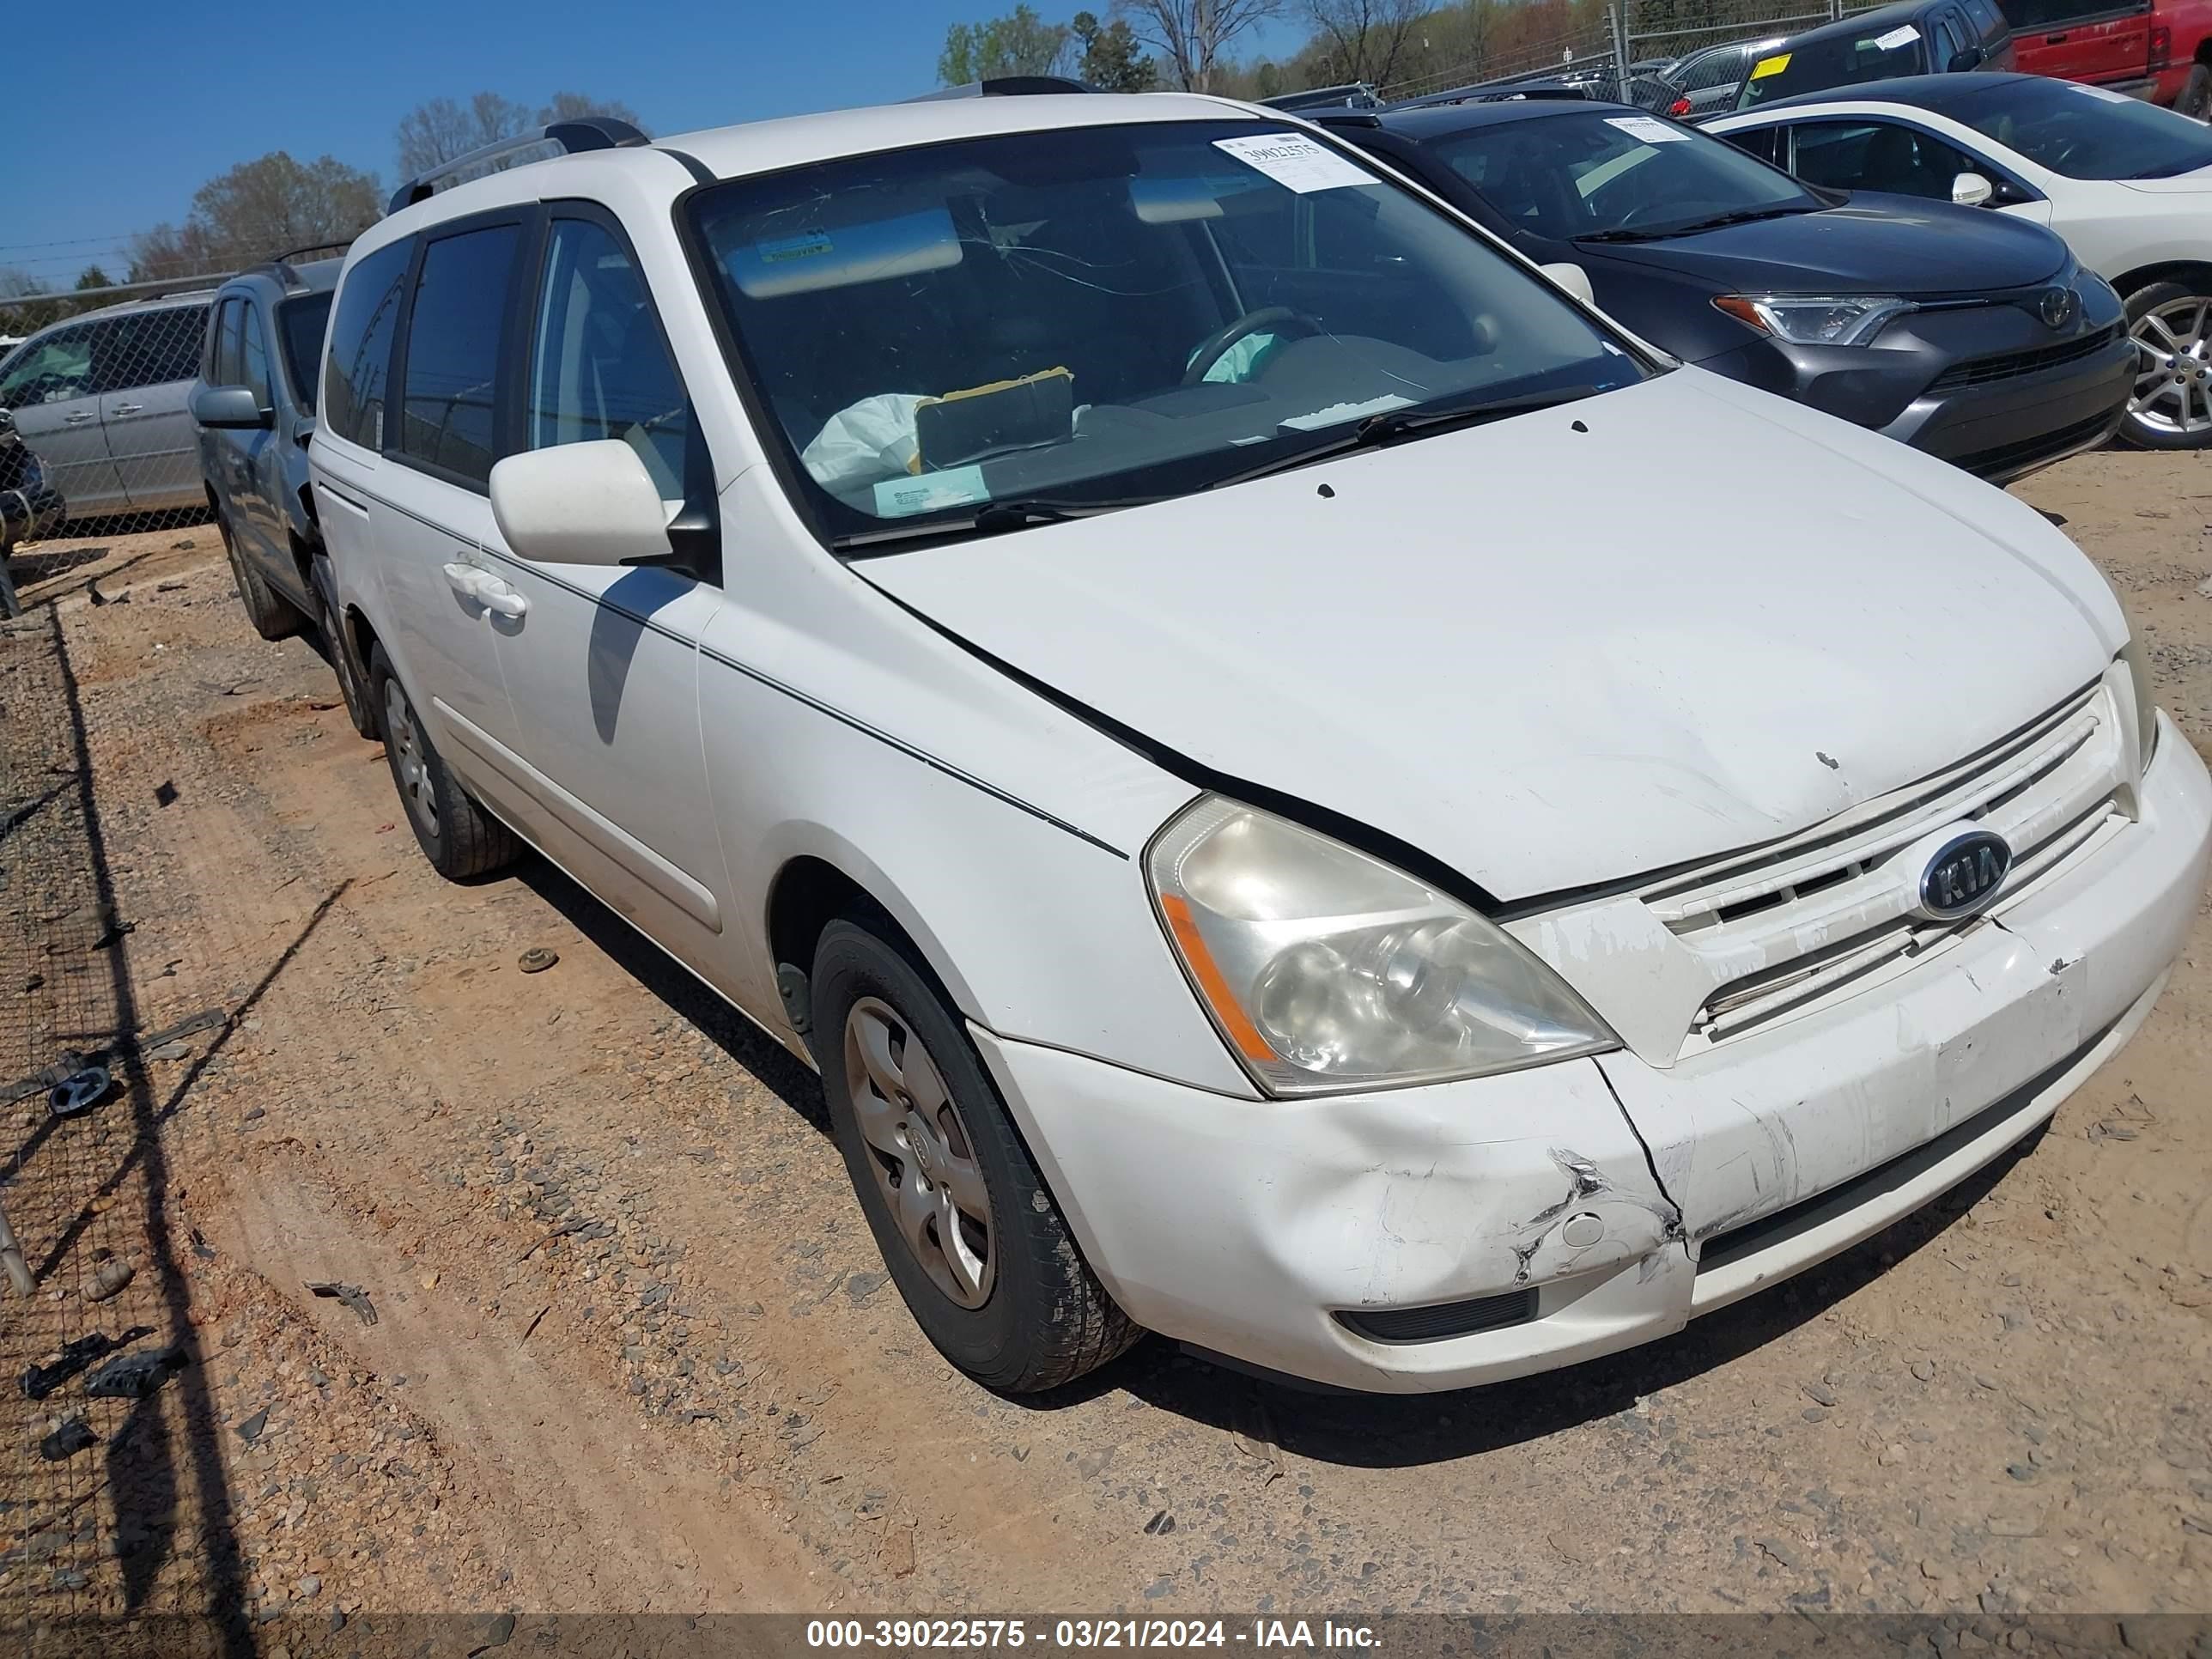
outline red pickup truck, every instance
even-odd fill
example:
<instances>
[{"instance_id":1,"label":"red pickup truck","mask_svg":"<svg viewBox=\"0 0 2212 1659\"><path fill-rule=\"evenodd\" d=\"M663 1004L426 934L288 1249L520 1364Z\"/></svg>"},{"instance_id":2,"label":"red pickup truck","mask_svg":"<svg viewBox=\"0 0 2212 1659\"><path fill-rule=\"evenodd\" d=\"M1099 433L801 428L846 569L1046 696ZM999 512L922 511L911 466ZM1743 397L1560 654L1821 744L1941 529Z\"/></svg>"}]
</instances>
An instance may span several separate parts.
<instances>
[{"instance_id":1,"label":"red pickup truck","mask_svg":"<svg viewBox=\"0 0 2212 1659\"><path fill-rule=\"evenodd\" d=\"M2212 0L2001 0L2002 9L2013 28L2018 70L2130 91L2203 120L2212 109Z\"/></svg>"}]
</instances>

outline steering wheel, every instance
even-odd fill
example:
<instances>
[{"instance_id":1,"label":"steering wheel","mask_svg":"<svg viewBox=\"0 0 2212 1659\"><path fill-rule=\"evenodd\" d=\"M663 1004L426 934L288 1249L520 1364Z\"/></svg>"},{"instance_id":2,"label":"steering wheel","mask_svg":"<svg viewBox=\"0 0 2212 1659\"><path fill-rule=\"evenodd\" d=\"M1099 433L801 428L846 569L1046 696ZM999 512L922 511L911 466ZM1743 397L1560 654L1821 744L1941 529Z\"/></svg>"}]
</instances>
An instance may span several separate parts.
<instances>
[{"instance_id":1,"label":"steering wheel","mask_svg":"<svg viewBox=\"0 0 2212 1659\"><path fill-rule=\"evenodd\" d=\"M1287 325L1294 325L1301 337L1313 337L1327 332L1322 323L1310 315L1286 306L1272 306L1253 310L1237 318L1210 336L1198 347L1182 375L1182 384L1187 387L1201 384L1206 374L1233 345L1248 335L1265 330L1279 331Z\"/></svg>"}]
</instances>

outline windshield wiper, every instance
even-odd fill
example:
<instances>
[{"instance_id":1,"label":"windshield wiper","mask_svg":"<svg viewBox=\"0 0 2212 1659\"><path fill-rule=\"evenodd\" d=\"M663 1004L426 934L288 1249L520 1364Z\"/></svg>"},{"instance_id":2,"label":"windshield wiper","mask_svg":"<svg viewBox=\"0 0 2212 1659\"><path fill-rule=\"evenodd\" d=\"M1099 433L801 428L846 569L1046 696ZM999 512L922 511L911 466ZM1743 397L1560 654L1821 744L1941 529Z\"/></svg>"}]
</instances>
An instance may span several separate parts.
<instances>
[{"instance_id":1,"label":"windshield wiper","mask_svg":"<svg viewBox=\"0 0 2212 1659\"><path fill-rule=\"evenodd\" d=\"M835 538L830 544L834 550L847 552L889 551L899 545L951 537L1014 530L1038 525L1067 522L1131 507L1146 505L1162 498L1155 496L1129 496L1092 501L1054 501L1037 498L983 501L967 517L889 526Z\"/></svg>"},{"instance_id":2,"label":"windshield wiper","mask_svg":"<svg viewBox=\"0 0 2212 1659\"><path fill-rule=\"evenodd\" d=\"M1627 228L1603 231L1572 239L1579 242L1635 242L1668 239L1735 225L1820 210L1816 207L1799 204L1741 210L1680 225L1647 228Z\"/></svg>"},{"instance_id":3,"label":"windshield wiper","mask_svg":"<svg viewBox=\"0 0 2212 1659\"><path fill-rule=\"evenodd\" d=\"M1362 448L1379 447L1403 438L1426 434L1449 428L1469 427L1561 405L1597 394L1601 388L1585 384L1513 398L1477 400L1443 407L1414 405L1368 416L1340 435L1261 465L1212 481L1203 488L1212 490L1280 473Z\"/></svg>"}]
</instances>

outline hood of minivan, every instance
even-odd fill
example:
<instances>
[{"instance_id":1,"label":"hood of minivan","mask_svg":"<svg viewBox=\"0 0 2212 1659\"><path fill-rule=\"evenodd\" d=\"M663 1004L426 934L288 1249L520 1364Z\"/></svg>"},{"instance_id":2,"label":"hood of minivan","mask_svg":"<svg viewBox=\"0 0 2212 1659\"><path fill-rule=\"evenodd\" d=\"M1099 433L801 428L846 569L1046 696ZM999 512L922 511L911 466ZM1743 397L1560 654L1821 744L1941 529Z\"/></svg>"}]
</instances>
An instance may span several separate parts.
<instances>
[{"instance_id":1,"label":"hood of minivan","mask_svg":"<svg viewBox=\"0 0 2212 1659\"><path fill-rule=\"evenodd\" d=\"M1687 368L1600 398L1320 465L1204 495L856 562L855 572L961 640L1211 773L1316 804L1414 845L1505 900L1615 880L1789 835L1959 760L2033 718L2101 673L2124 636L2112 594L2072 545L2016 501L1889 441Z\"/></svg>"},{"instance_id":2,"label":"hood of minivan","mask_svg":"<svg viewBox=\"0 0 2212 1659\"><path fill-rule=\"evenodd\" d=\"M2068 256L2063 242L2045 228L2017 217L1907 198L1856 191L1845 206L1729 226L1650 242L1577 243L1577 253L1677 273L1713 283L1716 292L1880 293L1921 295L1987 293L2045 282L2063 268Z\"/></svg>"}]
</instances>

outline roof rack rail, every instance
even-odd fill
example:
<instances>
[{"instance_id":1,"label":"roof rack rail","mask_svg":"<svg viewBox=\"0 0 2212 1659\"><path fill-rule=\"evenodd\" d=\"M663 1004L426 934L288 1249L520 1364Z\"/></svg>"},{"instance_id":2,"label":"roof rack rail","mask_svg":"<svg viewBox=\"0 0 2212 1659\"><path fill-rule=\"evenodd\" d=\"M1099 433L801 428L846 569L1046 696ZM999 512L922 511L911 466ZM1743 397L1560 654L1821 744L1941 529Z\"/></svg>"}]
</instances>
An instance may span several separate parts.
<instances>
[{"instance_id":1,"label":"roof rack rail","mask_svg":"<svg viewBox=\"0 0 2212 1659\"><path fill-rule=\"evenodd\" d=\"M1312 109L1346 107L1355 109L1371 109L1382 106L1383 101L1369 84L1362 82L1340 84L1279 94L1257 100L1263 106L1301 113Z\"/></svg>"},{"instance_id":2,"label":"roof rack rail","mask_svg":"<svg viewBox=\"0 0 2212 1659\"><path fill-rule=\"evenodd\" d=\"M349 247L355 237L349 236L342 239L299 246L269 256L269 264L288 264L301 255L317 252L342 252Z\"/></svg>"},{"instance_id":3,"label":"roof rack rail","mask_svg":"<svg viewBox=\"0 0 2212 1659\"><path fill-rule=\"evenodd\" d=\"M646 145L652 141L632 124L611 117L595 116L551 124L536 131L485 145L443 163L404 183L392 198L387 210L390 214L430 198L436 191L503 169L498 163L521 152L550 143L557 146L563 155ZM533 155L529 160L550 159Z\"/></svg>"},{"instance_id":4,"label":"roof rack rail","mask_svg":"<svg viewBox=\"0 0 2212 1659\"><path fill-rule=\"evenodd\" d=\"M1080 80L1064 76L1045 75L993 77L920 94L902 101L910 103L987 96L1012 96L1096 93L1097 88Z\"/></svg>"}]
</instances>

